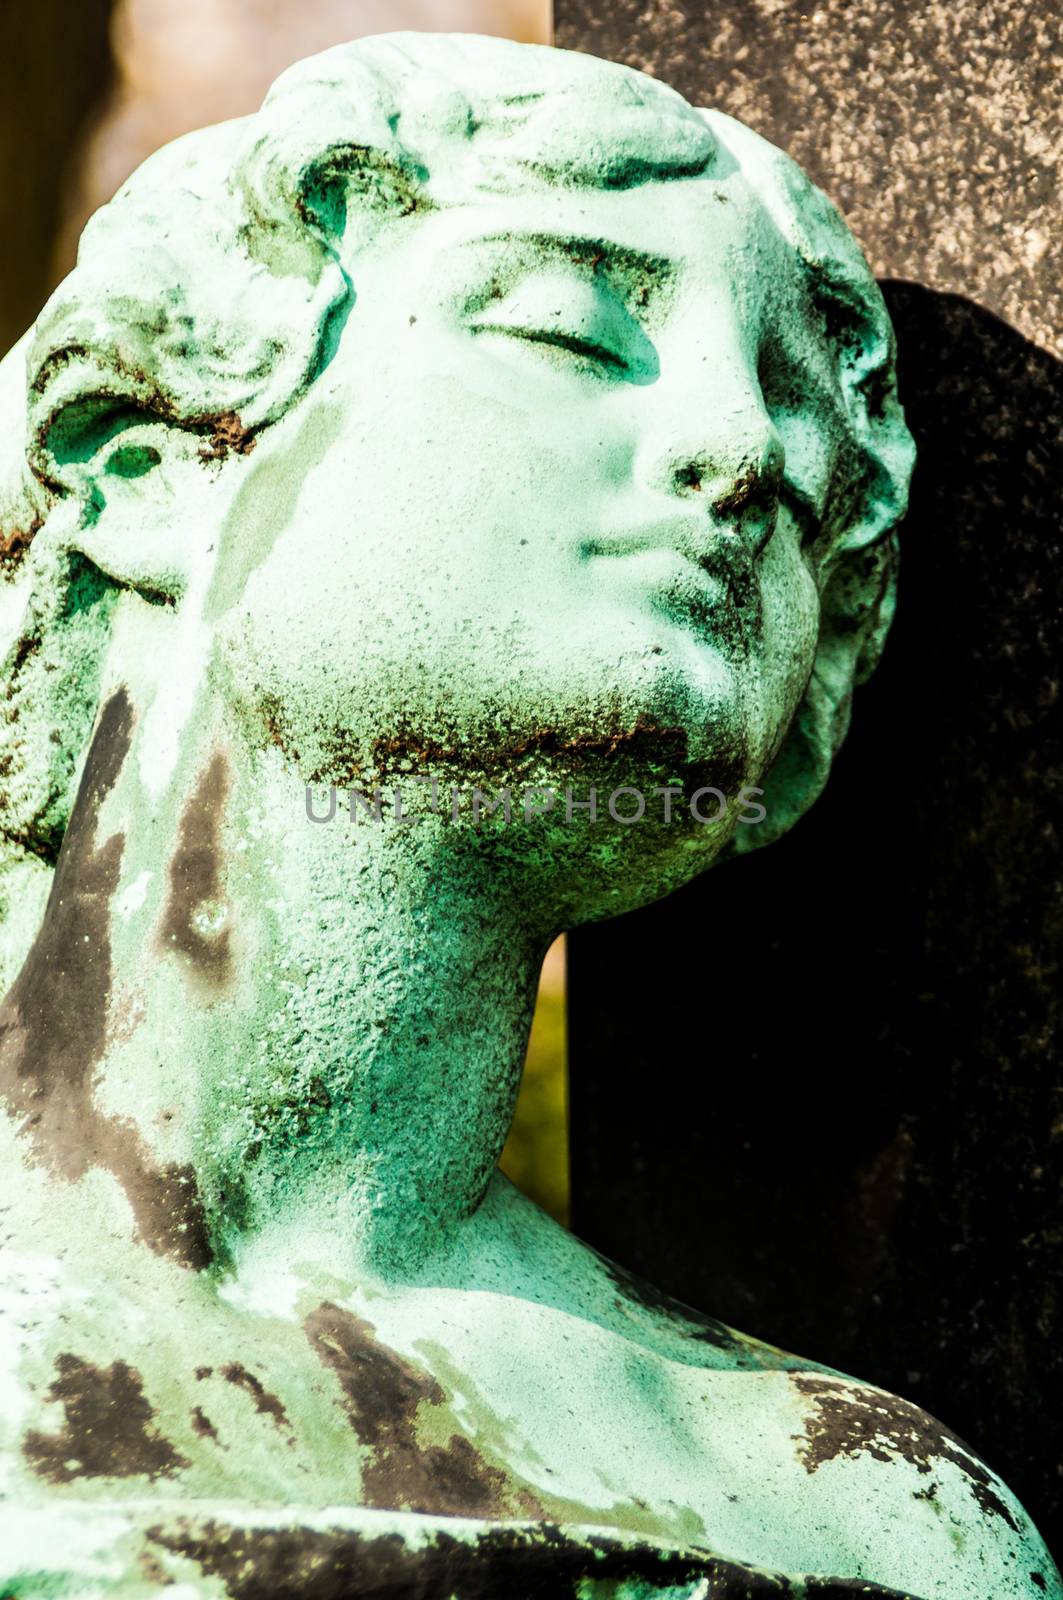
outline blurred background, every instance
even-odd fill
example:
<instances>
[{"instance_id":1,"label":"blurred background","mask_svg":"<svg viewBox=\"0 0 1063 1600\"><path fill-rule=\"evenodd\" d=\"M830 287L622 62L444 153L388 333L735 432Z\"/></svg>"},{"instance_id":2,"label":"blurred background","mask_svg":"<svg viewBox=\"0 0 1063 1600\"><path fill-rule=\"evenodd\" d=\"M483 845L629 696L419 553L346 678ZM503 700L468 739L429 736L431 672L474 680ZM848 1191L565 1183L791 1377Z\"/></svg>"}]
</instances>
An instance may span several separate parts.
<instances>
[{"instance_id":1,"label":"blurred background","mask_svg":"<svg viewBox=\"0 0 1063 1600\"><path fill-rule=\"evenodd\" d=\"M37 0L31 7L14 0L0 2L0 354L29 327L50 292L72 265L85 221L151 152L188 130L255 111L275 78L294 61L360 35L400 29L480 32L540 43L551 42L551 0ZM501 1164L510 1177L558 1219L567 1223L569 1206L564 942L559 939L546 959L517 1116Z\"/></svg>"}]
</instances>

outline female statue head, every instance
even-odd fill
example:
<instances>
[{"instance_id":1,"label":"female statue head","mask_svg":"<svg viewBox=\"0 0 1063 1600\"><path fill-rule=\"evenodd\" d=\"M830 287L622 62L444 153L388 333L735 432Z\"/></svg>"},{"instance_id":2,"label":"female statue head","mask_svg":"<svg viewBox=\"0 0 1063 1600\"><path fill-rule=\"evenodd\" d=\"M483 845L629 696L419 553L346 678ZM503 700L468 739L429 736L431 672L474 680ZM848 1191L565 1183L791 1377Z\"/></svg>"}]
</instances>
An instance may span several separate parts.
<instances>
[{"instance_id":1,"label":"female statue head","mask_svg":"<svg viewBox=\"0 0 1063 1600\"><path fill-rule=\"evenodd\" d=\"M75 268L3 368L9 716L3 730L1 817L12 877L36 914L69 817L73 786L105 681L144 681L143 771L171 766L203 672L239 711L245 730L283 751L293 774L316 783L367 783L408 770L465 780L548 782L583 799L594 784L763 786L765 821L741 828L733 805L721 823L593 832L583 813L542 823L533 843L566 882L552 918L559 926L658 895L716 858L778 837L818 795L848 721L851 690L874 666L888 623L912 447L894 394L892 333L878 288L839 216L789 159L726 115L695 110L665 85L594 58L475 37L393 34L334 49L283 74L257 115L186 137L151 158L87 227ZM26 909L10 930L12 971L33 928Z\"/></svg>"}]
</instances>

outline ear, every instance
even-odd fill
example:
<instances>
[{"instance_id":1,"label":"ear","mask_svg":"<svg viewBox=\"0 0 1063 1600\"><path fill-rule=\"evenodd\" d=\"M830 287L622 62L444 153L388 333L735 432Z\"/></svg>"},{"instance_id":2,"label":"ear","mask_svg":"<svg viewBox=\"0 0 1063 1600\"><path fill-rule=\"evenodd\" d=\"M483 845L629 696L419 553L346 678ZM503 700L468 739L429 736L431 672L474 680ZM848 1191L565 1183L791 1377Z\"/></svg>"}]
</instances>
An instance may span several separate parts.
<instances>
[{"instance_id":1,"label":"ear","mask_svg":"<svg viewBox=\"0 0 1063 1600\"><path fill-rule=\"evenodd\" d=\"M191 425L174 423L142 407L111 397L89 397L67 405L49 425L44 439L49 485L67 501L67 514L56 519L63 544L83 555L118 585L136 591L151 603L177 605L210 552L218 514L216 503L223 462L233 441L219 442L219 419L202 419ZM253 441L242 442L245 452Z\"/></svg>"}]
</instances>

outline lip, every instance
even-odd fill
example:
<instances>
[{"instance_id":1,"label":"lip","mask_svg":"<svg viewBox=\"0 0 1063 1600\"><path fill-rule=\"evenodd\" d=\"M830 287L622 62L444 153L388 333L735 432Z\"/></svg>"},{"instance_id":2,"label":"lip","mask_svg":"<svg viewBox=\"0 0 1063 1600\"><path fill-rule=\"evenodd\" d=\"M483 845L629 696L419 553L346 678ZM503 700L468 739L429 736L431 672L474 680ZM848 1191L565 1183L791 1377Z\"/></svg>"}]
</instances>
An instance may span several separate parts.
<instances>
[{"instance_id":1,"label":"lip","mask_svg":"<svg viewBox=\"0 0 1063 1600\"><path fill-rule=\"evenodd\" d=\"M750 554L742 540L735 534L701 522L695 524L684 520L617 530L583 539L580 546L581 560L593 557L642 556L655 553L682 557L705 575L730 587L748 579L752 564Z\"/></svg>"},{"instance_id":2,"label":"lip","mask_svg":"<svg viewBox=\"0 0 1063 1600\"><path fill-rule=\"evenodd\" d=\"M691 630L703 641L721 649L728 640L733 649L746 648L758 614L755 556L737 533L702 519L672 518L616 529L581 540L580 558L625 557L613 567L618 576L625 574L658 614Z\"/></svg>"}]
</instances>

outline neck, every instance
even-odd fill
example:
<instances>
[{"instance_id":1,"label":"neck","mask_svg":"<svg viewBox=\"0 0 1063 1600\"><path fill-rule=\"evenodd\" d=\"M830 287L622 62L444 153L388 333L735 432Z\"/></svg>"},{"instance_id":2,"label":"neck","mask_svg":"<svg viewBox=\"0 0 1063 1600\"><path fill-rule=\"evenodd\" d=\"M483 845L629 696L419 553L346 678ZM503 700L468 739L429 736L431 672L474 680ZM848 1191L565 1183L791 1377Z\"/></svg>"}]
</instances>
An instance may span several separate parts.
<instances>
[{"instance_id":1,"label":"neck","mask_svg":"<svg viewBox=\"0 0 1063 1600\"><path fill-rule=\"evenodd\" d=\"M144 1244L198 1267L281 1251L383 1276L417 1270L476 1211L508 1131L529 1028L539 966L551 929L531 925L526 893L468 831L434 815L414 824L349 819L342 793L332 822L315 825L307 816L304 785L275 750L253 751L220 702L200 701L197 732L164 785L148 789L150 722L119 688L99 719L42 931L3 1010L10 1104L17 1115L34 1106L24 1132L67 1179L104 1166L118 1178Z\"/></svg>"}]
</instances>

